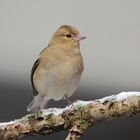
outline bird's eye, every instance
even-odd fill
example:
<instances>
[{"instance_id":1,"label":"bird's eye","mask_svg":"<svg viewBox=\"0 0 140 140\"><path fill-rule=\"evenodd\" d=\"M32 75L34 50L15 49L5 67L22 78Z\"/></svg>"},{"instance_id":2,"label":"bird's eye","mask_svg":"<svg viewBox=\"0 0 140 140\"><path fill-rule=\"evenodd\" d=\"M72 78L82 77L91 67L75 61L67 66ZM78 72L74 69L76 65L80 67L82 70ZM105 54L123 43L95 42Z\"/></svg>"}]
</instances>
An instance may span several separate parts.
<instances>
[{"instance_id":1,"label":"bird's eye","mask_svg":"<svg viewBox=\"0 0 140 140\"><path fill-rule=\"evenodd\" d=\"M66 34L67 39L68 38L71 38L73 36L70 34Z\"/></svg>"}]
</instances>

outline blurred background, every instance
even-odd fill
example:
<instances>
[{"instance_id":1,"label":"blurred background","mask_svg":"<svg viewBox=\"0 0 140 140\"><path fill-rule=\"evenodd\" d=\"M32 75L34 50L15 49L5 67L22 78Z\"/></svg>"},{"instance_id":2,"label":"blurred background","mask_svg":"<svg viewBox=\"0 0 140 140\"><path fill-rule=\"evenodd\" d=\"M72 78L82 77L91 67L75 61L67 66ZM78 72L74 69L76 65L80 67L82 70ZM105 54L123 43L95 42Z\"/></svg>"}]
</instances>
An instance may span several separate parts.
<instances>
[{"instance_id":1,"label":"blurred background","mask_svg":"<svg viewBox=\"0 0 140 140\"><path fill-rule=\"evenodd\" d=\"M39 52L46 47L52 35L58 27L64 24L72 25L78 28L82 34L86 35L87 39L81 42L81 51L84 57L85 69L80 84L79 88L71 99L72 100L80 99L85 100L90 100L125 91L140 91L140 13L140 1L136 0L93 0L95 1L87 0L72 0L68 1L64 0L59 1L51 0L0 0L0 120L1 122L19 118L26 114L26 107L32 99L32 92L30 80L30 71L34 62L38 57ZM110 121L89 129L84 135L83 140L89 139L90 140L94 139L99 140L103 139L106 140L139 140L140 136L139 132L140 128L140 116ZM51 140L56 139L64 139L68 132L60 132L49 136L32 136L23 138L23 140L37 140L41 139L43 140L47 139ZM49 106L54 107L63 107L68 104L62 101L58 102L51 101Z\"/></svg>"}]
</instances>

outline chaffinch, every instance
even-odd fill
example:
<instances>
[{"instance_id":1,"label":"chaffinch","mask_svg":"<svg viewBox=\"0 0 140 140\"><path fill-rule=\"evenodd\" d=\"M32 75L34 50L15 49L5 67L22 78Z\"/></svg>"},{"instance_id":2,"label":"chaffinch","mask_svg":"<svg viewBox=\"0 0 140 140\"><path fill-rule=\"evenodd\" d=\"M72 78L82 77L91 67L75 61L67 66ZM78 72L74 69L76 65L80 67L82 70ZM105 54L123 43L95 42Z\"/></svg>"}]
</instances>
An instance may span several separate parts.
<instances>
[{"instance_id":1,"label":"chaffinch","mask_svg":"<svg viewBox=\"0 0 140 140\"><path fill-rule=\"evenodd\" d=\"M34 64L32 68L31 75L31 81L33 90L34 98L32 102L28 105L27 110L28 111L36 111L40 109L43 109L47 103L50 99L58 100L63 99L67 99L71 96L72 96L75 91L77 88L84 68L83 59L80 50L80 41L86 38L85 36L81 36L78 30L74 27L67 25L63 25L53 34L52 39L51 39L47 48L43 49L39 56L39 57Z\"/></svg>"}]
</instances>

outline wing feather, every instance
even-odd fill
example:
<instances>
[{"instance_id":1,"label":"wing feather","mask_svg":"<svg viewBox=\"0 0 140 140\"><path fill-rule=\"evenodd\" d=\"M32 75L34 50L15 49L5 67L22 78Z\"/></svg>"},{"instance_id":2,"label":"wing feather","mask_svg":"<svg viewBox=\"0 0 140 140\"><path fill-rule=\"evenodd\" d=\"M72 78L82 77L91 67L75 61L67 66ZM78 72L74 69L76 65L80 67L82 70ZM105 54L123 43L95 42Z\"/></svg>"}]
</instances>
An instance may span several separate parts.
<instances>
[{"instance_id":1,"label":"wing feather","mask_svg":"<svg viewBox=\"0 0 140 140\"><path fill-rule=\"evenodd\" d=\"M35 71L39 64L39 59L37 59L34 64L32 68L30 77L33 91L33 95L36 96L38 93L37 89L36 89L34 84L33 77Z\"/></svg>"},{"instance_id":2,"label":"wing feather","mask_svg":"<svg viewBox=\"0 0 140 140\"><path fill-rule=\"evenodd\" d=\"M36 96L38 93L37 89L36 89L34 84L33 77L35 71L39 64L39 59L37 59L34 64L32 68L30 77L33 91L34 96ZM46 50L49 46L48 44L48 47L44 48L40 53L41 56L45 50L46 52Z\"/></svg>"}]
</instances>

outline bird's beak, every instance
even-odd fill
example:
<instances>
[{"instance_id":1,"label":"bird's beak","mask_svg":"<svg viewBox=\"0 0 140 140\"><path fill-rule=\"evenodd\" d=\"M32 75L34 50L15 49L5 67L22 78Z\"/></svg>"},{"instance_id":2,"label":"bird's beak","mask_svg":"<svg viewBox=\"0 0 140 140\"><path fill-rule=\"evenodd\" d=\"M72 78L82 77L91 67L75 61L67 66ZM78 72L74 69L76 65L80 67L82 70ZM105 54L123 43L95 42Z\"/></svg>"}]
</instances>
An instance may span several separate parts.
<instances>
[{"instance_id":1,"label":"bird's beak","mask_svg":"<svg viewBox=\"0 0 140 140\"><path fill-rule=\"evenodd\" d=\"M77 36L73 38L77 41L80 41L86 39L86 36L80 35Z\"/></svg>"}]
</instances>

